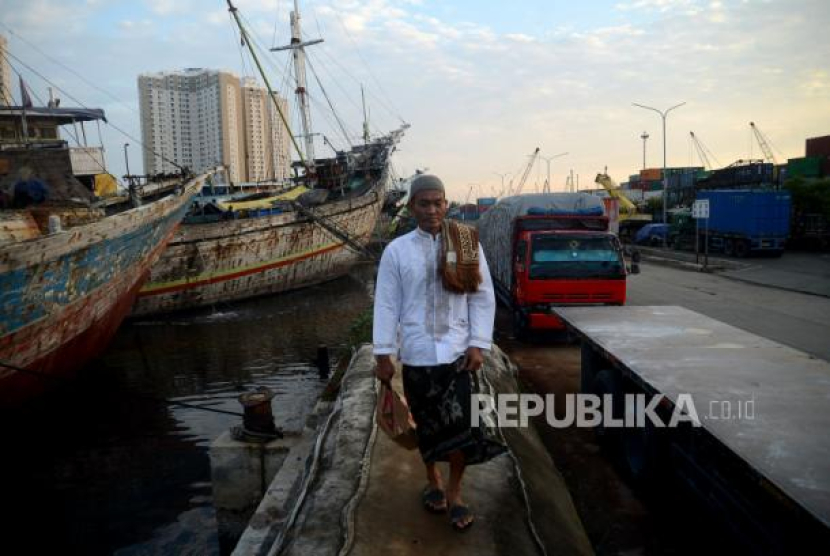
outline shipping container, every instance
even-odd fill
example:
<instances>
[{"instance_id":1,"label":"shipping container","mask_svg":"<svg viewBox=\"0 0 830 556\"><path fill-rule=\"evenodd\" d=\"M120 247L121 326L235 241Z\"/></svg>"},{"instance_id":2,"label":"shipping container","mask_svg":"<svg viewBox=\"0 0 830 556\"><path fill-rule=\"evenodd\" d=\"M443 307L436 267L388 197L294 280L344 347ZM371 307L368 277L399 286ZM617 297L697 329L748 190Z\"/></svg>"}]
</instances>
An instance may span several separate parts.
<instances>
[{"instance_id":1,"label":"shipping container","mask_svg":"<svg viewBox=\"0 0 830 556\"><path fill-rule=\"evenodd\" d=\"M742 256L754 251L771 251L780 253L789 234L790 225L791 199L789 192L783 191L755 190L710 190L697 192L697 199L709 200L708 233L713 246L722 248L726 254Z\"/></svg>"},{"instance_id":2,"label":"shipping container","mask_svg":"<svg viewBox=\"0 0 830 556\"><path fill-rule=\"evenodd\" d=\"M774 184L773 173L773 163L754 162L741 164L737 163L733 165L713 171L709 176L699 180L699 187L709 189L742 188Z\"/></svg>"},{"instance_id":3,"label":"shipping container","mask_svg":"<svg viewBox=\"0 0 830 556\"><path fill-rule=\"evenodd\" d=\"M497 203L497 197L486 197L484 198L478 198L477 201L478 213L482 214L488 210Z\"/></svg>"},{"instance_id":4,"label":"shipping container","mask_svg":"<svg viewBox=\"0 0 830 556\"><path fill-rule=\"evenodd\" d=\"M460 219L466 221L473 220L477 220L479 216L478 206L474 204L464 204L459 207Z\"/></svg>"},{"instance_id":5,"label":"shipping container","mask_svg":"<svg viewBox=\"0 0 830 556\"><path fill-rule=\"evenodd\" d=\"M640 176L641 180L645 181L662 180L662 169L660 168L641 169Z\"/></svg>"},{"instance_id":6,"label":"shipping container","mask_svg":"<svg viewBox=\"0 0 830 556\"><path fill-rule=\"evenodd\" d=\"M825 157L830 157L830 135L820 137L810 138L806 139L805 152L806 157L816 156Z\"/></svg>"},{"instance_id":7,"label":"shipping container","mask_svg":"<svg viewBox=\"0 0 830 556\"><path fill-rule=\"evenodd\" d=\"M817 156L809 156L807 157L788 159L788 177L791 178L801 177L806 178L815 178L820 177L822 166L822 158Z\"/></svg>"},{"instance_id":8,"label":"shipping container","mask_svg":"<svg viewBox=\"0 0 830 556\"><path fill-rule=\"evenodd\" d=\"M679 167L675 168L666 168L666 176L691 174L693 175L702 170L705 169L701 167Z\"/></svg>"}]
</instances>

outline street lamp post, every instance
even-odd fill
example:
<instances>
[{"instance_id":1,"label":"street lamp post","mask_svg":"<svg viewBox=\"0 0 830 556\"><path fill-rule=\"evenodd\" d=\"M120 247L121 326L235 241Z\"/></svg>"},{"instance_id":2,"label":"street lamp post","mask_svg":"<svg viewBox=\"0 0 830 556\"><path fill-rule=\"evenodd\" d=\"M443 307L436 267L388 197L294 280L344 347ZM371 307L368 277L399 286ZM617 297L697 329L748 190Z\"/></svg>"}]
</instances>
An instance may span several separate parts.
<instances>
[{"instance_id":1,"label":"street lamp post","mask_svg":"<svg viewBox=\"0 0 830 556\"><path fill-rule=\"evenodd\" d=\"M124 143L124 152L126 171L126 176L129 182L130 180L131 182L130 175L128 156L128 151L129 143Z\"/></svg>"},{"instance_id":2,"label":"street lamp post","mask_svg":"<svg viewBox=\"0 0 830 556\"><path fill-rule=\"evenodd\" d=\"M666 119L669 112L686 104L684 101L663 111L652 107L643 105L636 103L631 103L635 106L656 112L661 116L662 120L663 150L663 167L662 176L663 180L662 201L662 220L665 225L667 222L667 182L666 167L667 163L666 158ZM667 247L667 233L663 237L663 248Z\"/></svg>"},{"instance_id":3,"label":"street lamp post","mask_svg":"<svg viewBox=\"0 0 830 556\"><path fill-rule=\"evenodd\" d=\"M550 191L551 178L550 165L552 160L569 154L568 152L564 152L550 157L545 157L540 155L540 157L546 161L547 167L547 179L545 187L543 189L543 193L549 193Z\"/></svg>"}]
</instances>

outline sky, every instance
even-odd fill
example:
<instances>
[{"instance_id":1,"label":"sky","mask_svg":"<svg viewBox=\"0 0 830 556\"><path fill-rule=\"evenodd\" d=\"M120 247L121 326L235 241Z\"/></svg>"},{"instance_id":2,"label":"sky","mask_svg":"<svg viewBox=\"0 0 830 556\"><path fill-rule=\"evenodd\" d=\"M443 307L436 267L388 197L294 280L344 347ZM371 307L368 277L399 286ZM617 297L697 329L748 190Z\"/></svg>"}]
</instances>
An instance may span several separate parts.
<instances>
[{"instance_id":1,"label":"sky","mask_svg":"<svg viewBox=\"0 0 830 556\"><path fill-rule=\"evenodd\" d=\"M403 178L423 168L443 178L450 198L459 201L496 194L513 180L514 187L537 146L544 158L569 153L550 160L552 190L564 190L565 177L572 169L582 188L591 187L595 175L605 169L620 183L643 166L643 132L650 134L646 144L647 167L662 166L662 120L657 113L632 106L633 102L661 109L686 102L667 116L667 166L701 166L689 139L692 130L723 166L742 159L762 157L748 124L752 120L769 140L779 161L804 155L804 139L830 133L830 4L825 0L703 1L687 0L620 0L614 1L496 0L301 0L305 38L324 38L324 43L308 47L310 62L352 140L357 142L362 123L360 87L365 87L372 134L379 134L407 123L411 125L394 156L394 171ZM104 108L110 123L102 129L110 172L124 174L124 143L129 143L130 169L141 168L137 81L139 73L200 67L229 70L241 76L254 75L251 59L244 52L223 0L0 0L0 27L14 55L65 91L60 106L81 105ZM288 15L293 3L286 0L237 0L236 5L262 49L269 81L290 96L286 52L264 53L268 48L289 42ZM313 126L339 148L347 146L313 75L309 74ZM539 159L529 173L524 192L539 189L545 180L548 162ZM14 59L10 60L44 102L48 84ZM315 146L319 157L328 150L319 137Z\"/></svg>"}]
</instances>

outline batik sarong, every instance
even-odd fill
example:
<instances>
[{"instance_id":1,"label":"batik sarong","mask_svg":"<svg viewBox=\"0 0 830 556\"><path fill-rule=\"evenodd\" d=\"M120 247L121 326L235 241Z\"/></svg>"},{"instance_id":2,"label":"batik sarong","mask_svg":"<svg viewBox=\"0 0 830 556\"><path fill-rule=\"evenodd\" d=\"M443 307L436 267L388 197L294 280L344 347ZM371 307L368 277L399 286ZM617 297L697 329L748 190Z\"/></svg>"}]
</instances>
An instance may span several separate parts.
<instances>
[{"instance_id":1,"label":"batik sarong","mask_svg":"<svg viewBox=\"0 0 830 556\"><path fill-rule=\"evenodd\" d=\"M449 461L448 456L455 451L462 451L467 465L483 463L505 452L506 448L494 435L483 426L471 426L471 395L475 392L474 381L470 372L457 370L461 360L453 364L419 367L403 365L403 378L404 390L411 413L417 427L419 447L423 461L429 462Z\"/></svg>"}]
</instances>

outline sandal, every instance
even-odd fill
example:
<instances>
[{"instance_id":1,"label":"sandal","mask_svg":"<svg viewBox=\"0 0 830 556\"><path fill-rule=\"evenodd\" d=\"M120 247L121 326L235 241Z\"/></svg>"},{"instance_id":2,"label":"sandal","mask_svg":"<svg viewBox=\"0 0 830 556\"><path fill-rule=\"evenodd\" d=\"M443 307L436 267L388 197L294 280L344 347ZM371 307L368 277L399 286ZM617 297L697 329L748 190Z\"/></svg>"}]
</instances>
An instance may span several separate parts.
<instances>
[{"instance_id":1,"label":"sandal","mask_svg":"<svg viewBox=\"0 0 830 556\"><path fill-rule=\"evenodd\" d=\"M468 507L464 505L453 505L449 511L450 521L453 529L460 532L465 531L473 525L474 521L473 515Z\"/></svg>"},{"instance_id":2,"label":"sandal","mask_svg":"<svg viewBox=\"0 0 830 556\"><path fill-rule=\"evenodd\" d=\"M446 499L444 491L428 484L424 489L421 497L423 506L428 512L436 514L441 514L447 511Z\"/></svg>"}]
</instances>

